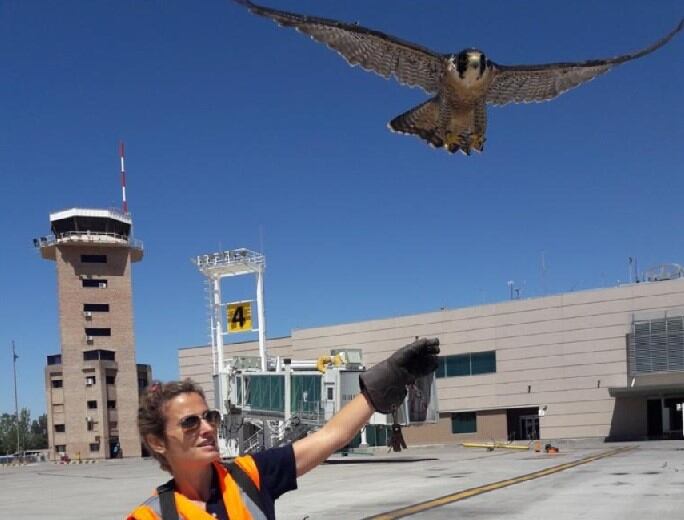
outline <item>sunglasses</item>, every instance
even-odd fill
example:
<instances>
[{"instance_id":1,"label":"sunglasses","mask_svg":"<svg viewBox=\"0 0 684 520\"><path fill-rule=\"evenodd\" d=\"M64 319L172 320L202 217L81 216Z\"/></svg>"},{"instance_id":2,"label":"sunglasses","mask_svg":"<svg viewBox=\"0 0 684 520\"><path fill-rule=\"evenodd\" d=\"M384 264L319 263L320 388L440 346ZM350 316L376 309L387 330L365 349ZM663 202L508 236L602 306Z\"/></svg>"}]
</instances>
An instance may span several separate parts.
<instances>
[{"instance_id":1,"label":"sunglasses","mask_svg":"<svg viewBox=\"0 0 684 520\"><path fill-rule=\"evenodd\" d=\"M204 420L215 429L220 424L221 416L219 410L209 409L200 414L196 414L187 416L180 420L179 424L184 431L184 432L188 432L196 430L201 426L201 421Z\"/></svg>"}]
</instances>

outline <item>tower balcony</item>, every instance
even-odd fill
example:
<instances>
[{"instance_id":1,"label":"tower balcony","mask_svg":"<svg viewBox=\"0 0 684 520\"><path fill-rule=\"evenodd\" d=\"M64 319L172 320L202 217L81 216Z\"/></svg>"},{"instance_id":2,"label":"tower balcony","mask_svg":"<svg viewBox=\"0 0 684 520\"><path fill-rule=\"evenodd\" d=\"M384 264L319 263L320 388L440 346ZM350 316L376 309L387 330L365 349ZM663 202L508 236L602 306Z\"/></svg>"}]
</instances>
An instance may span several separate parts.
<instances>
[{"instance_id":1,"label":"tower balcony","mask_svg":"<svg viewBox=\"0 0 684 520\"><path fill-rule=\"evenodd\" d=\"M39 249L42 257L46 259L55 260L55 251L57 246L70 245L79 246L122 247L130 249L132 262L140 261L143 256L143 242L131 236L132 220L130 214L114 209L95 209L73 208L50 214L51 228L52 234L33 239L34 246Z\"/></svg>"}]
</instances>

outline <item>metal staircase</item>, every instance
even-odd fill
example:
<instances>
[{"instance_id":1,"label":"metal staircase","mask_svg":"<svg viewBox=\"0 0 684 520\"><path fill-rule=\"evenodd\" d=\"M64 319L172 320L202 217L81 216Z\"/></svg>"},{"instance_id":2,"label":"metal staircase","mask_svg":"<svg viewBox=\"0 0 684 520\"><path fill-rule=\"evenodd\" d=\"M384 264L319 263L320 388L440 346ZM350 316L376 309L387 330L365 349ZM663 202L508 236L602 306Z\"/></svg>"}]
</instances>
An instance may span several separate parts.
<instances>
[{"instance_id":1,"label":"metal staircase","mask_svg":"<svg viewBox=\"0 0 684 520\"><path fill-rule=\"evenodd\" d=\"M277 447L293 442L303 437L309 432L317 428L319 426L304 422L297 416L293 416L287 421L268 421L271 433L270 437L270 446ZM242 443L241 454L246 454L261 451L267 444L264 438L264 429L255 424L259 429Z\"/></svg>"}]
</instances>

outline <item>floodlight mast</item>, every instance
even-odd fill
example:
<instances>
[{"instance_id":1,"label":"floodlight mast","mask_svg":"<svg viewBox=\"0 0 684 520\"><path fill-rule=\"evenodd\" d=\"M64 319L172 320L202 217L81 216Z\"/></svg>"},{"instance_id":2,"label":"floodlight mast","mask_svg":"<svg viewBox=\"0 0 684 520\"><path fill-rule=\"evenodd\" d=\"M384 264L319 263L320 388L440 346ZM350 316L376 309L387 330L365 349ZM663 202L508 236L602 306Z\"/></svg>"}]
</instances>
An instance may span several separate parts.
<instances>
[{"instance_id":1,"label":"floodlight mast","mask_svg":"<svg viewBox=\"0 0 684 520\"><path fill-rule=\"evenodd\" d=\"M223 395L222 374L225 368L223 347L224 321L221 299L221 282L222 278L252 274L256 274L256 292L258 323L258 337L261 366L262 371L267 371L267 354L265 344L265 320L263 279L265 268L265 258L263 254L246 249L238 249L197 256L192 260L196 265L198 269L212 284L211 305L212 309L211 317L212 359L215 360L214 375L217 375L218 395L217 401L223 410L225 403L221 402Z\"/></svg>"}]
</instances>

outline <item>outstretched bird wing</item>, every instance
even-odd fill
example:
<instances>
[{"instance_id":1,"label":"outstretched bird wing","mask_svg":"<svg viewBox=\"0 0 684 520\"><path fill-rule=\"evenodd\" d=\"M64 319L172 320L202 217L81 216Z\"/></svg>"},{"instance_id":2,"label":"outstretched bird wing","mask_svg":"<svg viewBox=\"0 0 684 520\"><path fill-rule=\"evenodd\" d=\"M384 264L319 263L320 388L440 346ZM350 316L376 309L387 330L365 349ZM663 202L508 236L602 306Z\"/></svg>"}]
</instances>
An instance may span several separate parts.
<instances>
[{"instance_id":1,"label":"outstretched bird wing","mask_svg":"<svg viewBox=\"0 0 684 520\"><path fill-rule=\"evenodd\" d=\"M394 76L399 83L413 87L417 86L432 94L438 92L439 80L443 70L444 57L428 49L412 43L404 41L378 31L371 30L358 25L271 9L257 5L248 0L234 0L247 7L254 14L269 18L284 27L291 27L309 36L341 54L351 66L359 65L366 70L372 71L386 78Z\"/></svg>"},{"instance_id":2,"label":"outstretched bird wing","mask_svg":"<svg viewBox=\"0 0 684 520\"><path fill-rule=\"evenodd\" d=\"M486 99L487 103L498 105L504 105L508 103L516 103L539 102L552 99L566 91L576 87L608 71L616 65L645 56L666 44L684 27L684 18L678 25L668 34L653 44L639 51L606 59L600 59L571 63L557 63L534 65L501 65L493 63L495 75L487 93Z\"/></svg>"}]
</instances>

